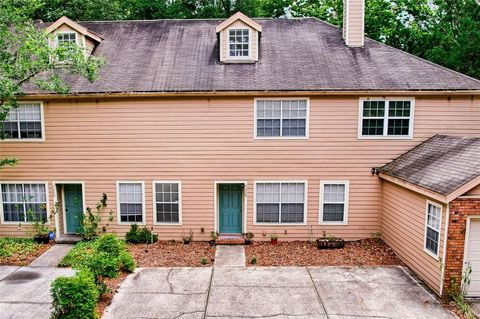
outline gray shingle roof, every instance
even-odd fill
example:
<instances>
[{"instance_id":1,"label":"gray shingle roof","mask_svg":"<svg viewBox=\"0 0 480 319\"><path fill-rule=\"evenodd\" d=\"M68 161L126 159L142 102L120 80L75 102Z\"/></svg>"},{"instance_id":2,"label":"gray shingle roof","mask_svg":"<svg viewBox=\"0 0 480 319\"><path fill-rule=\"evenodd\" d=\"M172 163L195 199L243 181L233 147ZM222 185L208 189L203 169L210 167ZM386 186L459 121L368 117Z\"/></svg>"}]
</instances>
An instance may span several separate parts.
<instances>
[{"instance_id":1,"label":"gray shingle roof","mask_svg":"<svg viewBox=\"0 0 480 319\"><path fill-rule=\"evenodd\" d=\"M448 195L467 183L480 176L480 138L471 138L442 135L436 135L379 169L379 171L386 174L406 181L435 192L442 195Z\"/></svg>"},{"instance_id":2,"label":"gray shingle roof","mask_svg":"<svg viewBox=\"0 0 480 319\"><path fill-rule=\"evenodd\" d=\"M259 62L252 64L224 64L219 62L218 41L214 27L223 20L171 20L137 21L82 22L79 23L104 39L93 54L105 57L108 65L101 71L101 79L92 84L82 79L70 78L73 93L138 92L235 91L278 91L389 90L480 90L480 81L436 65L375 41L366 39L364 48L350 48L345 45L340 29L314 18L295 19L256 19L263 27L260 43ZM36 93L30 86L29 93Z\"/></svg>"}]
</instances>

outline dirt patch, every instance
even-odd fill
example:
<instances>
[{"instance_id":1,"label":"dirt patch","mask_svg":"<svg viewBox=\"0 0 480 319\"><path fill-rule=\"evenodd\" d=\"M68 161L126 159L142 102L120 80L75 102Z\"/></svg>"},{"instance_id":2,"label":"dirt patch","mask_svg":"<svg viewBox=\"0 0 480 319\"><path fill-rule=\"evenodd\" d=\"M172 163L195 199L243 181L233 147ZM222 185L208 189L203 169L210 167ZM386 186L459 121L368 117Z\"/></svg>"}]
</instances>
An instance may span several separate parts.
<instances>
[{"instance_id":1,"label":"dirt patch","mask_svg":"<svg viewBox=\"0 0 480 319\"><path fill-rule=\"evenodd\" d=\"M0 256L0 265L5 265L24 266L28 265L41 255L51 247L53 246L53 243L45 244L36 244L32 243L34 244L29 245L28 250L21 247L17 249L7 256Z\"/></svg>"},{"instance_id":2,"label":"dirt patch","mask_svg":"<svg viewBox=\"0 0 480 319\"><path fill-rule=\"evenodd\" d=\"M117 278L107 278L105 279L105 283L107 287L109 292L102 295L97 303L97 305L96 309L101 318L106 308L111 304L113 297L117 292L121 284L126 278L129 274L130 273L126 273L122 272Z\"/></svg>"},{"instance_id":3,"label":"dirt patch","mask_svg":"<svg viewBox=\"0 0 480 319\"><path fill-rule=\"evenodd\" d=\"M207 242L192 242L186 245L180 242L166 241L160 241L146 247L146 244L141 244L129 245L128 248L132 254L137 263L137 267L198 267L205 266L200 263L202 257L206 257L207 261L207 265L213 265L215 254L215 247L211 247Z\"/></svg>"},{"instance_id":4,"label":"dirt patch","mask_svg":"<svg viewBox=\"0 0 480 319\"><path fill-rule=\"evenodd\" d=\"M255 255L257 261L256 266L359 266L364 265L368 266L381 265L403 265L401 261L397 258L391 248L381 240L367 239L356 241L346 242L345 247L341 249L325 250L320 250L309 242L303 241L298 241L280 242L276 245L273 245L269 242L254 242L252 245L246 246L246 254L247 266L252 266L251 261Z\"/></svg>"}]
</instances>

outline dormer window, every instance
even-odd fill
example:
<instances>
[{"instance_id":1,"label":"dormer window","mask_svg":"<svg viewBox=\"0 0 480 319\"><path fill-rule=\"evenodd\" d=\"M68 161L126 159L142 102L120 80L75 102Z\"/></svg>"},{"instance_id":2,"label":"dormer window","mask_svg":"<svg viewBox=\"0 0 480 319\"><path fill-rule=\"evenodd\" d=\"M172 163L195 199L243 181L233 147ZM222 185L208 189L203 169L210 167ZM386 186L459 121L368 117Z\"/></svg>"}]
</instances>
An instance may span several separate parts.
<instances>
[{"instance_id":1,"label":"dormer window","mask_svg":"<svg viewBox=\"0 0 480 319\"><path fill-rule=\"evenodd\" d=\"M229 29L229 58L247 58L251 55L249 53L250 51L250 40L249 29Z\"/></svg>"},{"instance_id":2,"label":"dormer window","mask_svg":"<svg viewBox=\"0 0 480 319\"><path fill-rule=\"evenodd\" d=\"M240 12L238 12L224 21L216 27L216 32L219 37L219 61L226 63L255 63L259 58L259 41L262 30L262 26L260 24L246 16Z\"/></svg>"},{"instance_id":3,"label":"dormer window","mask_svg":"<svg viewBox=\"0 0 480 319\"><path fill-rule=\"evenodd\" d=\"M77 43L77 33L75 32L61 32L57 33L57 45L67 44L72 43Z\"/></svg>"}]
</instances>

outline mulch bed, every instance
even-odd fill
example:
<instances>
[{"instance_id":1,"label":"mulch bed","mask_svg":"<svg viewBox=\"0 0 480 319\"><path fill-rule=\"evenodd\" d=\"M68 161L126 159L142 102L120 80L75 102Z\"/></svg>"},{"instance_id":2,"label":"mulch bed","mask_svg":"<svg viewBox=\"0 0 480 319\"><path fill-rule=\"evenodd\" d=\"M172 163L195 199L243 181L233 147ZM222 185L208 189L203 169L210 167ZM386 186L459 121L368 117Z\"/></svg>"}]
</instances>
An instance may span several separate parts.
<instances>
[{"instance_id":1,"label":"mulch bed","mask_svg":"<svg viewBox=\"0 0 480 319\"><path fill-rule=\"evenodd\" d=\"M97 303L97 308L96 306L97 313L101 315L99 316L101 317L106 308L110 305L113 298L121 284L126 278L129 274L130 273L121 272L118 278L107 278L105 279L105 283L110 293L106 293L102 295L100 299Z\"/></svg>"},{"instance_id":2,"label":"mulch bed","mask_svg":"<svg viewBox=\"0 0 480 319\"><path fill-rule=\"evenodd\" d=\"M367 239L362 240L346 242L345 247L341 249L325 250L320 250L314 245L309 242L303 241L278 242L278 245L273 245L269 242L256 242L246 247L246 258L248 266L252 266L251 261L255 255L257 261L256 266L357 266L404 265L395 255L391 248L381 240Z\"/></svg>"},{"instance_id":3,"label":"mulch bed","mask_svg":"<svg viewBox=\"0 0 480 319\"><path fill-rule=\"evenodd\" d=\"M32 251L20 253L14 253L8 257L4 257L0 256L0 265L27 266L51 247L55 244L53 243L48 244L41 244L35 245L35 249Z\"/></svg>"},{"instance_id":4,"label":"mulch bed","mask_svg":"<svg viewBox=\"0 0 480 319\"><path fill-rule=\"evenodd\" d=\"M207 242L192 242L186 245L177 241L159 241L147 247L143 244L128 245L128 248L132 254L137 263L137 267L198 267L205 266L200 263L201 257L206 257L208 261L208 265L213 265L215 254L215 247L211 247Z\"/></svg>"}]
</instances>

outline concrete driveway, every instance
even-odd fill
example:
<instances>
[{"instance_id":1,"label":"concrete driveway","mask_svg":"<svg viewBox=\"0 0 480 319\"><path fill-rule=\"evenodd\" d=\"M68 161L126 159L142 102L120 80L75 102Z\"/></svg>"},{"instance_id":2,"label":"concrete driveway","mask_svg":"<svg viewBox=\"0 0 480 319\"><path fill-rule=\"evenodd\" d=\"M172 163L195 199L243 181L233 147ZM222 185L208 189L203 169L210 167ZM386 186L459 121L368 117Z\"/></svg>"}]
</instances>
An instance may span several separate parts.
<instances>
[{"instance_id":1,"label":"concrete driveway","mask_svg":"<svg viewBox=\"0 0 480 319\"><path fill-rule=\"evenodd\" d=\"M126 279L104 315L103 319L140 318L301 318L335 319L366 318L402 318L429 319L456 318L449 311L445 310L433 296L413 279L403 267L258 267L251 268L239 267L209 268L152 268L138 269Z\"/></svg>"},{"instance_id":2,"label":"concrete driveway","mask_svg":"<svg viewBox=\"0 0 480 319\"><path fill-rule=\"evenodd\" d=\"M29 319L46 319L50 317L50 307L51 303L50 290L50 284L57 276L70 276L74 274L73 270L64 268L46 267L28 267L6 266L0 266L0 319L12 319L16 318Z\"/></svg>"}]
</instances>

